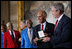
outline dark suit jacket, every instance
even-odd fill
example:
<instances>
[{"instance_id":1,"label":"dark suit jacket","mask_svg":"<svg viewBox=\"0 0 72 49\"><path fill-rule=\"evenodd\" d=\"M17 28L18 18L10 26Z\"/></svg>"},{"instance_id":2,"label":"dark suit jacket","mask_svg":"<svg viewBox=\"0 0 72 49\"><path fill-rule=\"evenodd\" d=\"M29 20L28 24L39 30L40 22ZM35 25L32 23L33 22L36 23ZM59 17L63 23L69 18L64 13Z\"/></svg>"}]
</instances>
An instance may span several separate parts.
<instances>
[{"instance_id":1,"label":"dark suit jacket","mask_svg":"<svg viewBox=\"0 0 72 49\"><path fill-rule=\"evenodd\" d=\"M18 41L20 37L20 35L19 31L14 30L15 34L15 38L14 41L13 41L11 36L9 32L10 31L5 32L3 36L3 48L20 48L19 42Z\"/></svg>"},{"instance_id":2,"label":"dark suit jacket","mask_svg":"<svg viewBox=\"0 0 72 49\"><path fill-rule=\"evenodd\" d=\"M50 23L46 22L46 25L44 33L46 33L51 37L54 31L54 25ZM50 42L45 42L47 43L42 42L38 42L37 44L38 48L50 48L52 46ZM36 37L39 38L38 31L40 31L41 30L40 25L40 24L36 26L35 27L34 38Z\"/></svg>"},{"instance_id":3,"label":"dark suit jacket","mask_svg":"<svg viewBox=\"0 0 72 49\"><path fill-rule=\"evenodd\" d=\"M54 35L51 39L51 43L52 43L54 48L62 47L65 48L70 48L71 44L70 40L71 41L70 35L71 33L71 22L70 18L65 15L63 15L63 16L59 22L55 31L54 30Z\"/></svg>"}]
</instances>

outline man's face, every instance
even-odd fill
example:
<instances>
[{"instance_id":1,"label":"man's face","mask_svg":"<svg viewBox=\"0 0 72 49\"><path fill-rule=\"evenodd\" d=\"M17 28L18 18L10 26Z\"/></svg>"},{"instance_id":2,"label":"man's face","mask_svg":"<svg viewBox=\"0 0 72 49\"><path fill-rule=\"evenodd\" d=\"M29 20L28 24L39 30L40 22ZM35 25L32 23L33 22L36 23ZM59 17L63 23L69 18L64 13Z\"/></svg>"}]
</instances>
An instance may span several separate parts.
<instances>
[{"instance_id":1,"label":"man's face","mask_svg":"<svg viewBox=\"0 0 72 49\"><path fill-rule=\"evenodd\" d=\"M26 20L26 24L28 28L31 28L32 26L32 22L30 20Z\"/></svg>"},{"instance_id":2,"label":"man's face","mask_svg":"<svg viewBox=\"0 0 72 49\"><path fill-rule=\"evenodd\" d=\"M37 20L38 18L39 23L43 23L46 19L46 16L43 16L43 15L42 11L39 11L37 15Z\"/></svg>"},{"instance_id":3,"label":"man's face","mask_svg":"<svg viewBox=\"0 0 72 49\"><path fill-rule=\"evenodd\" d=\"M9 30L13 30L13 25L10 23L8 23L7 29Z\"/></svg>"},{"instance_id":4,"label":"man's face","mask_svg":"<svg viewBox=\"0 0 72 49\"><path fill-rule=\"evenodd\" d=\"M1 25L1 32L4 32L4 27L5 26Z\"/></svg>"},{"instance_id":5,"label":"man's face","mask_svg":"<svg viewBox=\"0 0 72 49\"><path fill-rule=\"evenodd\" d=\"M22 22L20 22L20 28L23 29L25 28L25 24Z\"/></svg>"},{"instance_id":6,"label":"man's face","mask_svg":"<svg viewBox=\"0 0 72 49\"><path fill-rule=\"evenodd\" d=\"M52 13L55 17L56 18L60 17L58 16L60 11L58 9L57 12L54 6L52 6L51 9Z\"/></svg>"}]
</instances>

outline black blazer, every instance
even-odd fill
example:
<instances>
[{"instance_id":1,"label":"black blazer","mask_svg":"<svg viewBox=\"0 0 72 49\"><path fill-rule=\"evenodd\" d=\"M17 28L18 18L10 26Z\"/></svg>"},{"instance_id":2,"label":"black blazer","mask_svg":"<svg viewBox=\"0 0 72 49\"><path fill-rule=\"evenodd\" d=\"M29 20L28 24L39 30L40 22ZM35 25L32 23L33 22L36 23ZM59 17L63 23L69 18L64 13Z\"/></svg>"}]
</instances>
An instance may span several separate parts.
<instances>
[{"instance_id":1,"label":"black blazer","mask_svg":"<svg viewBox=\"0 0 72 49\"><path fill-rule=\"evenodd\" d=\"M51 37L54 31L54 24L48 23L46 20L46 26L44 32L45 33L46 33ZM50 48L51 46L50 42L45 42L47 43L42 42L38 42L37 44L38 48ZM40 25L40 24L36 26L35 27L35 31L33 35L34 35L34 39L35 37L39 38L38 31L40 31L41 30Z\"/></svg>"},{"instance_id":2,"label":"black blazer","mask_svg":"<svg viewBox=\"0 0 72 49\"><path fill-rule=\"evenodd\" d=\"M71 46L71 36L70 38L71 34L71 20L68 16L64 15L63 16L59 22L55 31L54 30L54 35L51 39L51 43L52 43L54 48L62 47L65 48L70 48Z\"/></svg>"}]
</instances>

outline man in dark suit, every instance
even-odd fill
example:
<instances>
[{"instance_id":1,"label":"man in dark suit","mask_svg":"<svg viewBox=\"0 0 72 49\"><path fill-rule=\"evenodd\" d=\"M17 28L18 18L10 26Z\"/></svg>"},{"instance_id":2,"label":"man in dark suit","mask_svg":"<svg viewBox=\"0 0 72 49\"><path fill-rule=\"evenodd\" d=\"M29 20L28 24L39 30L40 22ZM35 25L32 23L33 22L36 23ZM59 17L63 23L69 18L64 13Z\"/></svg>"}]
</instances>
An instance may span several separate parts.
<instances>
[{"instance_id":1,"label":"man in dark suit","mask_svg":"<svg viewBox=\"0 0 72 49\"><path fill-rule=\"evenodd\" d=\"M39 21L40 24L36 26L35 26L34 39L34 43L36 43L38 48L51 48L52 46L50 42L46 42L46 38L45 41L38 42L37 43L38 39L43 39L41 38L40 38L38 33L39 31L43 31L45 36L46 36L45 38L49 37L48 36L51 37L53 33L54 29L54 25L50 23L49 24L46 20L47 15L45 11L41 10L40 10L37 15L37 17Z\"/></svg>"},{"instance_id":2,"label":"man in dark suit","mask_svg":"<svg viewBox=\"0 0 72 49\"><path fill-rule=\"evenodd\" d=\"M20 36L20 35L19 31L13 30L13 26L11 22L9 22L8 21L7 26L8 31L4 33L3 38L3 48L20 48L19 40Z\"/></svg>"},{"instance_id":3,"label":"man in dark suit","mask_svg":"<svg viewBox=\"0 0 72 49\"><path fill-rule=\"evenodd\" d=\"M64 14L64 7L62 3L56 3L51 7L52 13L55 17L56 19L57 17L57 19L54 30L54 37L53 35L50 39L49 37L48 40L49 42L50 40L53 45L53 48L70 48L71 46L71 36L70 38L71 34L71 19L67 16Z\"/></svg>"}]
</instances>

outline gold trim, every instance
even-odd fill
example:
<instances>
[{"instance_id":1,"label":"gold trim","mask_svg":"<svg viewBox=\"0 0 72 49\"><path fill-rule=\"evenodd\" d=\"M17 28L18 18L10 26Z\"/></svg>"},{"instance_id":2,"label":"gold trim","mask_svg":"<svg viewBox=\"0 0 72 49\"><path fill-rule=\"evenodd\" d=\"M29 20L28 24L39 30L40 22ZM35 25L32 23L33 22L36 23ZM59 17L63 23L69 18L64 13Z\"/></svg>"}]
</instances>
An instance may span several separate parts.
<instances>
[{"instance_id":1,"label":"gold trim","mask_svg":"<svg viewBox=\"0 0 72 49\"><path fill-rule=\"evenodd\" d=\"M19 26L20 26L20 21L24 19L24 1L17 1L17 27L20 32L21 32L21 30Z\"/></svg>"}]
</instances>

